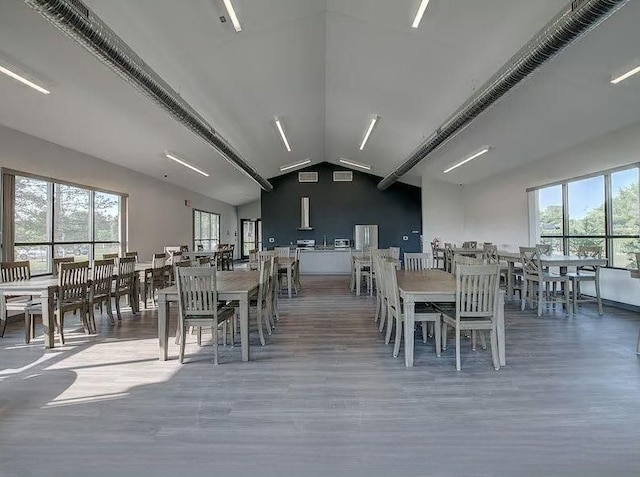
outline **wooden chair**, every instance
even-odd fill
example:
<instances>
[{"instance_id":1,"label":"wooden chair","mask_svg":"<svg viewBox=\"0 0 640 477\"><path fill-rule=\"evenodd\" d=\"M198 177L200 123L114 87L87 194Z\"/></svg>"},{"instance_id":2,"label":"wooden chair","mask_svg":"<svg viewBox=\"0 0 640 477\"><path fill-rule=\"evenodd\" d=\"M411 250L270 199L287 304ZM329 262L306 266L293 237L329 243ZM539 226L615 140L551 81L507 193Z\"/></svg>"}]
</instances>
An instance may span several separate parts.
<instances>
[{"instance_id":1,"label":"wooden chair","mask_svg":"<svg viewBox=\"0 0 640 477\"><path fill-rule=\"evenodd\" d=\"M253 249L249 251L249 255L248 268L250 270L259 270L258 251L257 249Z\"/></svg>"},{"instance_id":2,"label":"wooden chair","mask_svg":"<svg viewBox=\"0 0 640 477\"><path fill-rule=\"evenodd\" d=\"M75 261L75 257L71 256L66 256L68 257L62 257L54 258L53 261L53 277L57 277L59 273L59 267L61 263L72 263Z\"/></svg>"},{"instance_id":3,"label":"wooden chair","mask_svg":"<svg viewBox=\"0 0 640 477\"><path fill-rule=\"evenodd\" d=\"M444 252L440 252L436 249L438 248L436 244L435 243L431 243L431 247L433 260L433 268L440 269L444 269L445 265L445 257Z\"/></svg>"},{"instance_id":4,"label":"wooden chair","mask_svg":"<svg viewBox=\"0 0 640 477\"><path fill-rule=\"evenodd\" d=\"M372 259L372 264L375 277L376 293L376 311L374 317L374 323L380 322L379 327L379 331L382 332L386 323L386 309L387 305L386 292L386 285L384 281L385 276L382 269L382 257L378 254L373 254Z\"/></svg>"},{"instance_id":5,"label":"wooden chair","mask_svg":"<svg viewBox=\"0 0 640 477\"><path fill-rule=\"evenodd\" d=\"M19 312L24 313L25 323L25 341L27 345L35 334L35 323L32 318L32 315L26 311L32 306L31 297L16 297L4 296L4 306L0 313L0 337L3 337L6 326L7 318L7 312ZM30 261L21 261L17 262L4 262L0 263L0 272L2 282L8 282L26 280L31 279L30 265Z\"/></svg>"},{"instance_id":6,"label":"wooden chair","mask_svg":"<svg viewBox=\"0 0 640 477\"><path fill-rule=\"evenodd\" d=\"M500 264L500 278L504 279L505 287L507 282L508 266L500 261L498 253L497 246L490 243L483 243L483 254L482 258L485 264Z\"/></svg>"},{"instance_id":7,"label":"wooden chair","mask_svg":"<svg viewBox=\"0 0 640 477\"><path fill-rule=\"evenodd\" d=\"M119 253L108 253L102 255L103 260L107 260L111 259L115 260L115 259L119 258Z\"/></svg>"},{"instance_id":8,"label":"wooden chair","mask_svg":"<svg viewBox=\"0 0 640 477\"><path fill-rule=\"evenodd\" d=\"M416 271L429 269L429 261L430 257L428 253L404 253L404 266L405 270L411 270Z\"/></svg>"},{"instance_id":9,"label":"wooden chair","mask_svg":"<svg viewBox=\"0 0 640 477\"><path fill-rule=\"evenodd\" d=\"M454 254L452 248L456 245L449 243L445 243L445 250L444 254L445 258L445 267L446 271L450 273L456 269L454 267L453 269Z\"/></svg>"},{"instance_id":10,"label":"wooden chair","mask_svg":"<svg viewBox=\"0 0 640 477\"><path fill-rule=\"evenodd\" d=\"M296 247L294 256L295 260L293 266L293 272L292 274L295 293L298 294L301 290L300 269L301 249Z\"/></svg>"},{"instance_id":11,"label":"wooden chair","mask_svg":"<svg viewBox=\"0 0 640 477\"><path fill-rule=\"evenodd\" d=\"M130 252L125 252L125 257L134 257L136 262L136 264L139 260L138 256L138 252L136 251L128 251Z\"/></svg>"},{"instance_id":12,"label":"wooden chair","mask_svg":"<svg viewBox=\"0 0 640 477\"><path fill-rule=\"evenodd\" d=\"M550 272L542 267L540 260L540 253L538 248L534 247L520 247L520 254L523 267L523 285L526 292L525 296L521 299L521 310L524 310L527 301L532 308L534 301L537 301L538 311L538 316L541 316L543 303L564 303L566 313L569 313L569 277L565 275L561 275ZM555 284L560 284L564 290L564 298L555 297ZM548 285L554 283L554 291L551 292Z\"/></svg>"},{"instance_id":13,"label":"wooden chair","mask_svg":"<svg viewBox=\"0 0 640 477\"><path fill-rule=\"evenodd\" d=\"M495 317L497 309L499 286L499 266L496 264L467 266L459 264L456 268L456 294L455 313L453 317L443 309L442 320L442 348L446 350L448 325L455 329L456 357L456 370L461 371L460 339L462 330L481 331L490 330L491 349L493 364L496 371L500 368L497 344L497 329Z\"/></svg>"},{"instance_id":14,"label":"wooden chair","mask_svg":"<svg viewBox=\"0 0 640 477\"><path fill-rule=\"evenodd\" d=\"M552 249L551 244L544 244L540 243L535 245L541 255L549 255L552 253Z\"/></svg>"},{"instance_id":15,"label":"wooden chair","mask_svg":"<svg viewBox=\"0 0 640 477\"><path fill-rule=\"evenodd\" d=\"M166 273L167 269L166 260L167 258L165 253L154 253L152 259L152 270L146 274L145 281L144 300L146 309L146 304L149 293L155 304L155 294L156 290L167 287L166 278Z\"/></svg>"},{"instance_id":16,"label":"wooden chair","mask_svg":"<svg viewBox=\"0 0 640 477\"><path fill-rule=\"evenodd\" d=\"M467 241L463 242L462 248L476 249L477 247L477 241Z\"/></svg>"},{"instance_id":17,"label":"wooden chair","mask_svg":"<svg viewBox=\"0 0 640 477\"><path fill-rule=\"evenodd\" d=\"M402 338L404 334L405 318L404 310L400 298L397 280L395 263L388 261L383 261L381 266L382 270L385 275L384 280L387 292L387 320L393 320L395 327L395 341L393 353L393 357L398 357ZM427 323L433 323L435 339L436 356L440 356L441 352L441 342L440 338L441 330L441 313L435 310L432 312L415 312L415 323L422 322L423 330L427 329ZM387 337L389 337L391 329L391 324L389 321L387 329ZM423 331L423 340L426 340L426 331Z\"/></svg>"},{"instance_id":18,"label":"wooden chair","mask_svg":"<svg viewBox=\"0 0 640 477\"><path fill-rule=\"evenodd\" d=\"M291 253L290 247L274 247L274 251L275 251L277 257L281 257L288 258L290 257L290 251Z\"/></svg>"},{"instance_id":19,"label":"wooden chair","mask_svg":"<svg viewBox=\"0 0 640 477\"><path fill-rule=\"evenodd\" d=\"M109 259L105 260L95 260L92 268L93 275L89 292L89 298L88 305L89 313L88 322L90 329L89 331L95 333L97 332L94 313L95 306L99 304L106 303L107 313L111 323L114 323L111 300L112 298L112 290L114 270L114 259Z\"/></svg>"},{"instance_id":20,"label":"wooden chair","mask_svg":"<svg viewBox=\"0 0 640 477\"><path fill-rule=\"evenodd\" d=\"M389 247L389 258L398 261L400 260L400 247Z\"/></svg>"},{"instance_id":21,"label":"wooden chair","mask_svg":"<svg viewBox=\"0 0 640 477\"><path fill-rule=\"evenodd\" d=\"M203 266L211 266L211 260L207 257L199 257L197 261L198 265L202 267Z\"/></svg>"},{"instance_id":22,"label":"wooden chair","mask_svg":"<svg viewBox=\"0 0 640 477\"><path fill-rule=\"evenodd\" d=\"M566 273L572 283L573 307L573 313L577 314L577 306L578 302L595 301L598 305L598 311L601 316L603 314L603 310L600 289L600 266L577 266L576 272ZM577 254L578 257L602 259L602 247L598 246L585 246L581 245L578 249ZM583 296L581 294L580 286L581 282L594 282L596 298Z\"/></svg>"},{"instance_id":23,"label":"wooden chair","mask_svg":"<svg viewBox=\"0 0 640 477\"><path fill-rule=\"evenodd\" d=\"M112 293L115 299L116 312L118 321L121 321L121 296L127 296L129 305L133 307L134 300L138 299L134 293L134 285L136 276L135 265L136 262L135 257L126 257L118 259L118 271L115 282L115 285Z\"/></svg>"},{"instance_id":24,"label":"wooden chair","mask_svg":"<svg viewBox=\"0 0 640 477\"><path fill-rule=\"evenodd\" d=\"M87 318L87 314L89 283L89 261L82 262L61 263L59 268L58 285L58 294L55 311L58 330L61 344L64 345L65 341L64 334L64 316L66 312L77 310L79 311L81 319L85 332L90 332L91 328Z\"/></svg>"},{"instance_id":25,"label":"wooden chair","mask_svg":"<svg viewBox=\"0 0 640 477\"><path fill-rule=\"evenodd\" d=\"M228 307L219 307L216 284L216 269L212 267L176 267L177 277L176 279L179 297L179 322L183 338L180 343L179 362L184 363L185 346L186 340L184 338L189 327L211 327L213 336L214 360L214 365L218 365L218 328L220 324L232 320L235 314L234 308Z\"/></svg>"}]
</instances>

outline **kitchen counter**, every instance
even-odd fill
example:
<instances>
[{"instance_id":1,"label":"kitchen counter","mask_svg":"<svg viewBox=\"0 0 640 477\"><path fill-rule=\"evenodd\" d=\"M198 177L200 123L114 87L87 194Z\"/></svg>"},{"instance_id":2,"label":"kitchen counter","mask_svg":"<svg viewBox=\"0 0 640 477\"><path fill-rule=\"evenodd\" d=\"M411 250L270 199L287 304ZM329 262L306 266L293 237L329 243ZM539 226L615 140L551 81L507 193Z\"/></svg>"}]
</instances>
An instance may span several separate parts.
<instances>
[{"instance_id":1,"label":"kitchen counter","mask_svg":"<svg viewBox=\"0 0 640 477\"><path fill-rule=\"evenodd\" d=\"M317 247L313 249L301 249L300 264L300 274L306 274L318 275L329 274L351 274L351 248L337 248L326 246L328 247Z\"/></svg>"}]
</instances>

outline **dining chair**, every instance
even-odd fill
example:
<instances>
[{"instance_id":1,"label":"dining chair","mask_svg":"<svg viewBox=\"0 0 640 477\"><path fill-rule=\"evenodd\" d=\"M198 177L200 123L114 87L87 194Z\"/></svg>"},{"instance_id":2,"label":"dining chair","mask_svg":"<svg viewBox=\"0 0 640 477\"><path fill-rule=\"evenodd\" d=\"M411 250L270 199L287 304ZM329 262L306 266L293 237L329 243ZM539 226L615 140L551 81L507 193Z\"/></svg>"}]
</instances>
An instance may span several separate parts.
<instances>
[{"instance_id":1,"label":"dining chair","mask_svg":"<svg viewBox=\"0 0 640 477\"><path fill-rule=\"evenodd\" d=\"M221 323L227 323L235 317L235 308L225 306L219 307L216 284L216 269L212 267L177 267L177 287L179 298L179 320L182 338L180 342L179 360L182 365L184 361L186 338L187 330L191 327L208 327L212 328L214 355L214 365L218 365L218 328Z\"/></svg>"},{"instance_id":2,"label":"dining chair","mask_svg":"<svg viewBox=\"0 0 640 477\"><path fill-rule=\"evenodd\" d=\"M446 351L447 343L447 335L448 327L455 328L456 362L456 370L461 371L461 331L490 331L491 350L494 367L497 371L500 367L497 345L497 330L496 321L499 287L499 266L495 264L466 266L458 264L456 268L456 294L455 309L453 313L446 308L442 308L442 348Z\"/></svg>"},{"instance_id":3,"label":"dining chair","mask_svg":"<svg viewBox=\"0 0 640 477\"><path fill-rule=\"evenodd\" d=\"M412 271L426 270L430 268L429 265L430 255L427 253L404 253L404 266L405 270L414 270Z\"/></svg>"},{"instance_id":4,"label":"dining chair","mask_svg":"<svg viewBox=\"0 0 640 477\"><path fill-rule=\"evenodd\" d=\"M300 269L301 253L301 248L296 248L294 256L295 261L294 261L292 274L293 278L294 286L295 293L298 294L301 290Z\"/></svg>"},{"instance_id":5,"label":"dining chair","mask_svg":"<svg viewBox=\"0 0 640 477\"><path fill-rule=\"evenodd\" d=\"M463 243L462 248L466 248L473 249L477 248L477 241L466 241L464 242Z\"/></svg>"},{"instance_id":6,"label":"dining chair","mask_svg":"<svg viewBox=\"0 0 640 477\"><path fill-rule=\"evenodd\" d=\"M270 283L273 279L272 271L274 266L277 269L275 262L275 256L272 256L267 260L260 262L259 281L259 286L257 295L250 303L250 309L255 307L258 332L261 343L264 347L266 343L263 330L263 326L268 329L270 335L270 321L268 317L272 297L269 293L273 293L270 288Z\"/></svg>"},{"instance_id":7,"label":"dining chair","mask_svg":"<svg viewBox=\"0 0 640 477\"><path fill-rule=\"evenodd\" d=\"M535 300L537 303L537 312L540 317L542 313L542 305L546 303L557 303L562 302L565 307L565 312L569 314L569 277L551 272L542 267L540 259L540 250L536 247L520 247L520 255L523 268L523 287L525 291L521 300L521 310L524 311L527 301L532 308ZM563 291L563 297L556 297L556 284L560 284ZM550 290L549 284L554 284L553 291Z\"/></svg>"},{"instance_id":8,"label":"dining chair","mask_svg":"<svg viewBox=\"0 0 640 477\"><path fill-rule=\"evenodd\" d=\"M166 276L167 266L166 262L167 257L165 253L154 253L152 257L152 268L147 273L145 279L145 286L144 297L145 309L149 293L155 304L155 294L156 290L167 287L167 280Z\"/></svg>"},{"instance_id":9,"label":"dining chair","mask_svg":"<svg viewBox=\"0 0 640 477\"><path fill-rule=\"evenodd\" d=\"M386 314L386 293L384 279L384 275L381 264L382 259L379 254L373 254L372 259L372 265L375 277L376 295L376 310L374 316L374 323L380 322L379 331L382 332L385 326Z\"/></svg>"},{"instance_id":10,"label":"dining chair","mask_svg":"<svg viewBox=\"0 0 640 477\"><path fill-rule=\"evenodd\" d=\"M405 320L405 310L400 298L396 272L396 267L394 263L389 261L383 261L382 266L383 272L385 276L384 280L387 288L387 321L392 320L395 327L395 340L393 352L393 356L397 358L399 354L402 339L404 334ZM434 309L430 312L421 312L415 311L414 318L416 323L421 322L423 327L423 340L426 341L426 335L427 323L433 323L434 331L436 354L439 357L441 353L441 313ZM387 326L387 338L390 334L391 328L391 321ZM388 339L384 340L388 343Z\"/></svg>"},{"instance_id":11,"label":"dining chair","mask_svg":"<svg viewBox=\"0 0 640 477\"><path fill-rule=\"evenodd\" d=\"M566 273L572 284L573 315L577 313L578 302L594 301L597 302L599 315L603 315L603 310L600 289L600 266L586 265L576 266L576 272ZM598 246L588 246L582 245L578 247L577 256L583 258L591 258L602 259L602 247ZM581 282L594 282L594 286L596 295L595 299L592 297L583 296L581 293Z\"/></svg>"},{"instance_id":12,"label":"dining chair","mask_svg":"<svg viewBox=\"0 0 640 477\"><path fill-rule=\"evenodd\" d=\"M289 258L290 256L290 247L274 247L274 250L276 254L276 256L281 257Z\"/></svg>"},{"instance_id":13,"label":"dining chair","mask_svg":"<svg viewBox=\"0 0 640 477\"><path fill-rule=\"evenodd\" d=\"M455 268L453 268L454 254L452 248L456 245L454 245L450 243L445 243L445 250L444 254L445 258L445 267L446 271L450 273L451 273L453 269L455 272Z\"/></svg>"},{"instance_id":14,"label":"dining chair","mask_svg":"<svg viewBox=\"0 0 640 477\"><path fill-rule=\"evenodd\" d=\"M136 264L139 260L138 256L138 252L136 251L128 251L130 252L125 252L125 257L134 257L136 262Z\"/></svg>"},{"instance_id":15,"label":"dining chair","mask_svg":"<svg viewBox=\"0 0 640 477\"><path fill-rule=\"evenodd\" d=\"M76 260L74 256L67 256L65 257L58 257L53 259L53 277L57 277L59 273L59 267L61 263L72 263Z\"/></svg>"},{"instance_id":16,"label":"dining chair","mask_svg":"<svg viewBox=\"0 0 640 477\"><path fill-rule=\"evenodd\" d=\"M490 243L483 243L483 254L482 258L485 264L499 264L500 276L501 280L504 279L505 287L508 279L508 268L507 264L502 262L499 258L497 246Z\"/></svg>"},{"instance_id":17,"label":"dining chair","mask_svg":"<svg viewBox=\"0 0 640 477\"><path fill-rule=\"evenodd\" d=\"M4 296L4 307L0 312L0 337L4 337L7 319L7 312L19 312L24 313L25 323L25 343L29 343L32 338L35 334L35 323L27 310L33 305L31 296L18 296L14 297L8 296ZM2 282L9 282L27 280L31 278L30 261L20 261L18 262L4 262L0 263L0 273Z\"/></svg>"},{"instance_id":18,"label":"dining chair","mask_svg":"<svg viewBox=\"0 0 640 477\"><path fill-rule=\"evenodd\" d=\"M258 270L259 266L258 257L258 251L257 249L253 249L249 251L248 269L251 270Z\"/></svg>"},{"instance_id":19,"label":"dining chair","mask_svg":"<svg viewBox=\"0 0 640 477\"><path fill-rule=\"evenodd\" d=\"M438 246L432 241L431 246L433 261L433 268L440 269L445 269L445 257L444 252L438 251Z\"/></svg>"},{"instance_id":20,"label":"dining chair","mask_svg":"<svg viewBox=\"0 0 640 477\"><path fill-rule=\"evenodd\" d=\"M271 262L270 266L271 268L270 299L270 303L269 314L271 317L271 323L272 327L275 327L275 322L280 320L279 312L277 307L278 301L278 268L275 262L276 258L273 254L269 260Z\"/></svg>"},{"instance_id":21,"label":"dining chair","mask_svg":"<svg viewBox=\"0 0 640 477\"><path fill-rule=\"evenodd\" d=\"M387 256L391 259L398 261L400 260L400 247L389 247L388 252L390 254Z\"/></svg>"},{"instance_id":22,"label":"dining chair","mask_svg":"<svg viewBox=\"0 0 640 477\"><path fill-rule=\"evenodd\" d=\"M115 299L115 304L118 321L121 321L121 297L127 296L129 305L133 307L134 300L139 299L134 294L135 287L134 285L136 276L135 265L136 262L135 257L123 257L118 260L118 267L115 281L115 285L113 289L112 294Z\"/></svg>"},{"instance_id":23,"label":"dining chair","mask_svg":"<svg viewBox=\"0 0 640 477\"><path fill-rule=\"evenodd\" d=\"M111 300L112 298L112 290L114 270L114 259L108 259L106 260L96 260L93 264L91 285L89 289L88 312L89 310L88 323L90 327L90 332L95 333L97 332L94 313L95 306L99 304L105 303L110 322L114 323Z\"/></svg>"},{"instance_id":24,"label":"dining chair","mask_svg":"<svg viewBox=\"0 0 640 477\"><path fill-rule=\"evenodd\" d=\"M541 255L550 255L552 252L552 248L551 244L545 244L539 243L535 245Z\"/></svg>"},{"instance_id":25,"label":"dining chair","mask_svg":"<svg viewBox=\"0 0 640 477\"><path fill-rule=\"evenodd\" d=\"M70 311L78 310L83 327L86 333L91 331L90 325L87 318L88 296L89 288L89 261L64 263L60 263L58 281L58 293L55 310L56 320L61 344L65 345L64 330L64 314Z\"/></svg>"}]
</instances>

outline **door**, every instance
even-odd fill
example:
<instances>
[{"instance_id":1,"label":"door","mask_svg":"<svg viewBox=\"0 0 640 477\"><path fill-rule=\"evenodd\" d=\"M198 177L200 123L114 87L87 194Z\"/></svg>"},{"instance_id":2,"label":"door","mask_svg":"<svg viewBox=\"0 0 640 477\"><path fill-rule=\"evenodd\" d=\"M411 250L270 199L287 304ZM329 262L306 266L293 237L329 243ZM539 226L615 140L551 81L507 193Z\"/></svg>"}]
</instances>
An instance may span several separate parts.
<instances>
[{"instance_id":1,"label":"door","mask_svg":"<svg viewBox=\"0 0 640 477\"><path fill-rule=\"evenodd\" d=\"M248 259L250 250L259 249L259 220L257 221L246 219L241 219L241 241L242 259Z\"/></svg>"}]
</instances>

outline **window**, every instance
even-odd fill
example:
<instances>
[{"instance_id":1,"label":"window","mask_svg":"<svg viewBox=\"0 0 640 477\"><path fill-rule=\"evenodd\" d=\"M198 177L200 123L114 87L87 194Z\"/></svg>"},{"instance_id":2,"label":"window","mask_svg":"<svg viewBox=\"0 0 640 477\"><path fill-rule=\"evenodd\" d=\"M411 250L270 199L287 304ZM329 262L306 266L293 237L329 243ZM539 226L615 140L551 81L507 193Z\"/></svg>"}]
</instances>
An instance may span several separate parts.
<instances>
[{"instance_id":1,"label":"window","mask_svg":"<svg viewBox=\"0 0 640 477\"><path fill-rule=\"evenodd\" d=\"M601 246L612 267L625 268L635 267L635 259L634 252L640 251L640 204L639 170L638 166L568 181L563 183L537 189L538 227L541 242L551 244L554 252L575 254L580 245Z\"/></svg>"},{"instance_id":2,"label":"window","mask_svg":"<svg viewBox=\"0 0 640 477\"><path fill-rule=\"evenodd\" d=\"M194 209L193 221L194 227L194 250L200 250L211 251L216 249L219 242L220 232L219 234L220 216L216 214Z\"/></svg>"},{"instance_id":3,"label":"window","mask_svg":"<svg viewBox=\"0 0 640 477\"><path fill-rule=\"evenodd\" d=\"M118 253L121 249L122 225L124 221L122 214L124 196L114 193L98 191L85 187L56 182L52 180L4 173L4 184L12 193L8 198L5 193L5 201L13 205L13 213L7 215L13 221L9 228L13 233L6 231L7 235L5 243L11 243L14 260L29 260L33 275L52 273L53 267L53 257L75 256L77 260L90 260L101 257L105 253Z\"/></svg>"}]
</instances>

